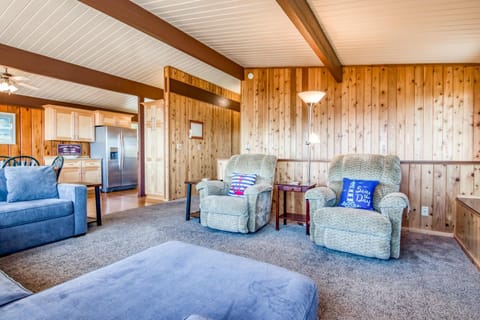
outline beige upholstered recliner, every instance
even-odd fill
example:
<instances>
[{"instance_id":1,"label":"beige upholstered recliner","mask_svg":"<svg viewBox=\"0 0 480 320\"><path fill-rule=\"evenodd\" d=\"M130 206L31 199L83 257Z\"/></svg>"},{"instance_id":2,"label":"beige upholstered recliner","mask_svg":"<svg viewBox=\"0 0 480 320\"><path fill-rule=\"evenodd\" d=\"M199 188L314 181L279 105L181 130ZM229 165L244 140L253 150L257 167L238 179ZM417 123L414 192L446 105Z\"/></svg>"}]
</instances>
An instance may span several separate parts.
<instances>
[{"instance_id":1,"label":"beige upholstered recliner","mask_svg":"<svg viewBox=\"0 0 480 320\"><path fill-rule=\"evenodd\" d=\"M276 156L257 154L233 155L225 167L224 181L203 181L196 185L196 187L200 194L200 204L201 224L208 227L225 231L245 233L251 232L255 232L269 222L272 200L272 194L276 163ZM232 173L251 174L256 174L255 184L245 189L244 197L229 196L228 193L232 180Z\"/></svg>"},{"instance_id":2,"label":"beige upholstered recliner","mask_svg":"<svg viewBox=\"0 0 480 320\"><path fill-rule=\"evenodd\" d=\"M400 161L398 157L393 155L351 154L334 157L329 167L327 187L319 187L309 190L304 197L309 200L311 220L310 227L310 237L317 244L332 249L380 259L398 258L400 253L400 238L403 209L409 207L408 199L404 194L399 192L401 177ZM374 180L379 182L373 192L373 211L346 207L339 207L340 196L342 192L343 178L359 180Z\"/></svg>"}]
</instances>

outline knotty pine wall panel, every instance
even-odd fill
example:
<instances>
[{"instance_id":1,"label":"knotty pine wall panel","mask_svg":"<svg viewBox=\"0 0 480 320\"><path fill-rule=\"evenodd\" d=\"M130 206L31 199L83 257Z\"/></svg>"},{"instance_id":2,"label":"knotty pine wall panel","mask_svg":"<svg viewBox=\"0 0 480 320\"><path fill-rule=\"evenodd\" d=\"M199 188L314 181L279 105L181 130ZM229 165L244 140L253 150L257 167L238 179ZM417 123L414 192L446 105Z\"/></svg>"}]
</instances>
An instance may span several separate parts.
<instances>
[{"instance_id":1,"label":"knotty pine wall panel","mask_svg":"<svg viewBox=\"0 0 480 320\"><path fill-rule=\"evenodd\" d=\"M217 159L229 158L234 154L240 153L240 114L235 111L173 93L166 88L165 93L165 103L168 111L169 133L169 200L186 197L186 190L184 182L188 180L198 180L206 177L217 178ZM172 67L165 67L165 74L167 78L166 83L169 77L220 95L236 101L240 101L240 95L188 74ZM203 139L189 139L189 133L190 120L203 122Z\"/></svg>"},{"instance_id":2,"label":"knotty pine wall panel","mask_svg":"<svg viewBox=\"0 0 480 320\"><path fill-rule=\"evenodd\" d=\"M298 92L309 90L321 90L327 93L323 100L314 107L313 132L319 134L321 142L312 146L312 180L320 184L325 184L328 161L338 154L349 153L366 153L397 154L402 161L402 180L401 191L409 195L412 212L404 217L403 226L411 228L452 233L455 222L455 199L457 195L480 195L480 65L400 65L396 66L353 66L344 68L344 82L336 83L325 68L269 68L247 69L245 73L252 72L255 78L242 81L241 124L241 150L246 153L245 146L250 146L249 152L274 154L280 159L276 175L277 181L305 180L307 149L306 144L308 115L306 106L297 96ZM289 210L304 212L304 202L301 196L289 194ZM428 206L431 211L428 217L421 217L421 206Z\"/></svg>"},{"instance_id":3,"label":"knotty pine wall panel","mask_svg":"<svg viewBox=\"0 0 480 320\"><path fill-rule=\"evenodd\" d=\"M0 155L8 156L25 155L31 155L43 163L44 156L51 155L57 155L57 146L61 143L69 143L71 142L55 141L44 141L44 110L39 108L34 108L19 106L14 106L0 105L0 112L16 113L16 144L14 145L0 144ZM80 143L82 148L82 155L88 156L90 153L90 147L89 143Z\"/></svg>"}]
</instances>

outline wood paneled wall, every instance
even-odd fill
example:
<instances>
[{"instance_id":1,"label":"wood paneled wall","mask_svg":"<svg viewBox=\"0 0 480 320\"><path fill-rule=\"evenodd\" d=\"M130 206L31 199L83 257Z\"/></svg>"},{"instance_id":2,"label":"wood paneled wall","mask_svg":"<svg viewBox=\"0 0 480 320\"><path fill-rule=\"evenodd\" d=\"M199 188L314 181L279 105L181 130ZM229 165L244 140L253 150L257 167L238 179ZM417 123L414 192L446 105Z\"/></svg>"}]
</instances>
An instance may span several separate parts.
<instances>
[{"instance_id":1,"label":"wood paneled wall","mask_svg":"<svg viewBox=\"0 0 480 320\"><path fill-rule=\"evenodd\" d=\"M168 86L165 91L165 103L168 114L169 140L169 199L176 199L186 196L184 180L198 180L205 177L216 178L217 174L217 158L228 158L232 155L240 152L240 114L234 111L169 92ZM240 95L190 75L172 67L165 67L166 84L169 77L220 95L236 101L240 101ZM190 120L203 122L203 139L189 139L189 128Z\"/></svg>"},{"instance_id":2,"label":"wood paneled wall","mask_svg":"<svg viewBox=\"0 0 480 320\"><path fill-rule=\"evenodd\" d=\"M57 141L44 141L44 110L39 108L34 108L19 106L14 106L0 105L0 112L16 113L16 144L14 145L0 144L0 155L10 156L21 155L31 155L43 163L44 156L53 155L57 155L57 146L61 143L69 143L71 142ZM82 148L82 155L90 155L90 147L89 143L80 143Z\"/></svg>"},{"instance_id":3,"label":"wood paneled wall","mask_svg":"<svg viewBox=\"0 0 480 320\"><path fill-rule=\"evenodd\" d=\"M303 180L306 173L307 148L305 144L308 118L307 108L297 96L298 92L309 90L321 90L327 93L324 99L314 107L313 131L320 136L321 143L313 145L312 159L318 161L312 164L312 180L324 185L328 167L327 162L337 154L350 153L365 153L398 154L402 161L403 182L400 190L409 195L412 207L410 215L404 219L404 226L443 232L452 232L455 218L455 198L458 194L479 195L480 167L480 65L403 65L399 66L353 66L344 68L344 82L337 84L325 68L275 68L247 69L245 73L252 72L255 77L242 81L241 132L241 142L242 150L248 143L251 153L267 153L276 155L282 160L277 167L277 181ZM295 210L302 210L303 200L298 196L291 202ZM429 206L431 215L425 218L420 215L420 206Z\"/></svg>"}]
</instances>

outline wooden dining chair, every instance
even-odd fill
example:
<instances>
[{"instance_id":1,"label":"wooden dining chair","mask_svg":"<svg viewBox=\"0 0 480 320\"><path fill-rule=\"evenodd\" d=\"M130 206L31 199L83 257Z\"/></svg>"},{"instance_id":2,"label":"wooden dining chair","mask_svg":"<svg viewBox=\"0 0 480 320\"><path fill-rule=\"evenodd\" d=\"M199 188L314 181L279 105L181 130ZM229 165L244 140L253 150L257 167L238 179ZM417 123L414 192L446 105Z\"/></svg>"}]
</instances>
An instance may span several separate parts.
<instances>
[{"instance_id":1,"label":"wooden dining chair","mask_svg":"<svg viewBox=\"0 0 480 320\"><path fill-rule=\"evenodd\" d=\"M57 181L57 183L59 178L64 162L64 157L59 155L53 161L51 165L54 169L56 173Z\"/></svg>"},{"instance_id":2,"label":"wooden dining chair","mask_svg":"<svg viewBox=\"0 0 480 320\"><path fill-rule=\"evenodd\" d=\"M7 166L39 166L40 164L38 160L31 156L19 155L21 156L16 156L10 157L7 159L3 161L2 168L6 167Z\"/></svg>"},{"instance_id":3,"label":"wooden dining chair","mask_svg":"<svg viewBox=\"0 0 480 320\"><path fill-rule=\"evenodd\" d=\"M0 155L0 168L3 168L3 165L6 160L10 158L11 157L7 156Z\"/></svg>"}]
</instances>

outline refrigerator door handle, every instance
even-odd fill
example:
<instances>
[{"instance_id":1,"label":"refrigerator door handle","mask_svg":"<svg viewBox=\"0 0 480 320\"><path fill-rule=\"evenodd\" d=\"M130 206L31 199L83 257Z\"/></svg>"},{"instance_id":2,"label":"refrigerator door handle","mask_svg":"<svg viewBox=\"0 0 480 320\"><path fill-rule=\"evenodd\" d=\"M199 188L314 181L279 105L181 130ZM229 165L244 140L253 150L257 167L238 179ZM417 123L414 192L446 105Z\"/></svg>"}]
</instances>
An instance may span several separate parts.
<instances>
[{"instance_id":1,"label":"refrigerator door handle","mask_svg":"<svg viewBox=\"0 0 480 320\"><path fill-rule=\"evenodd\" d=\"M123 131L120 131L120 147L119 162L119 166L121 171L122 169L122 174L123 176L124 162L124 147L125 149L124 138ZM122 179L123 181L123 178Z\"/></svg>"}]
</instances>

